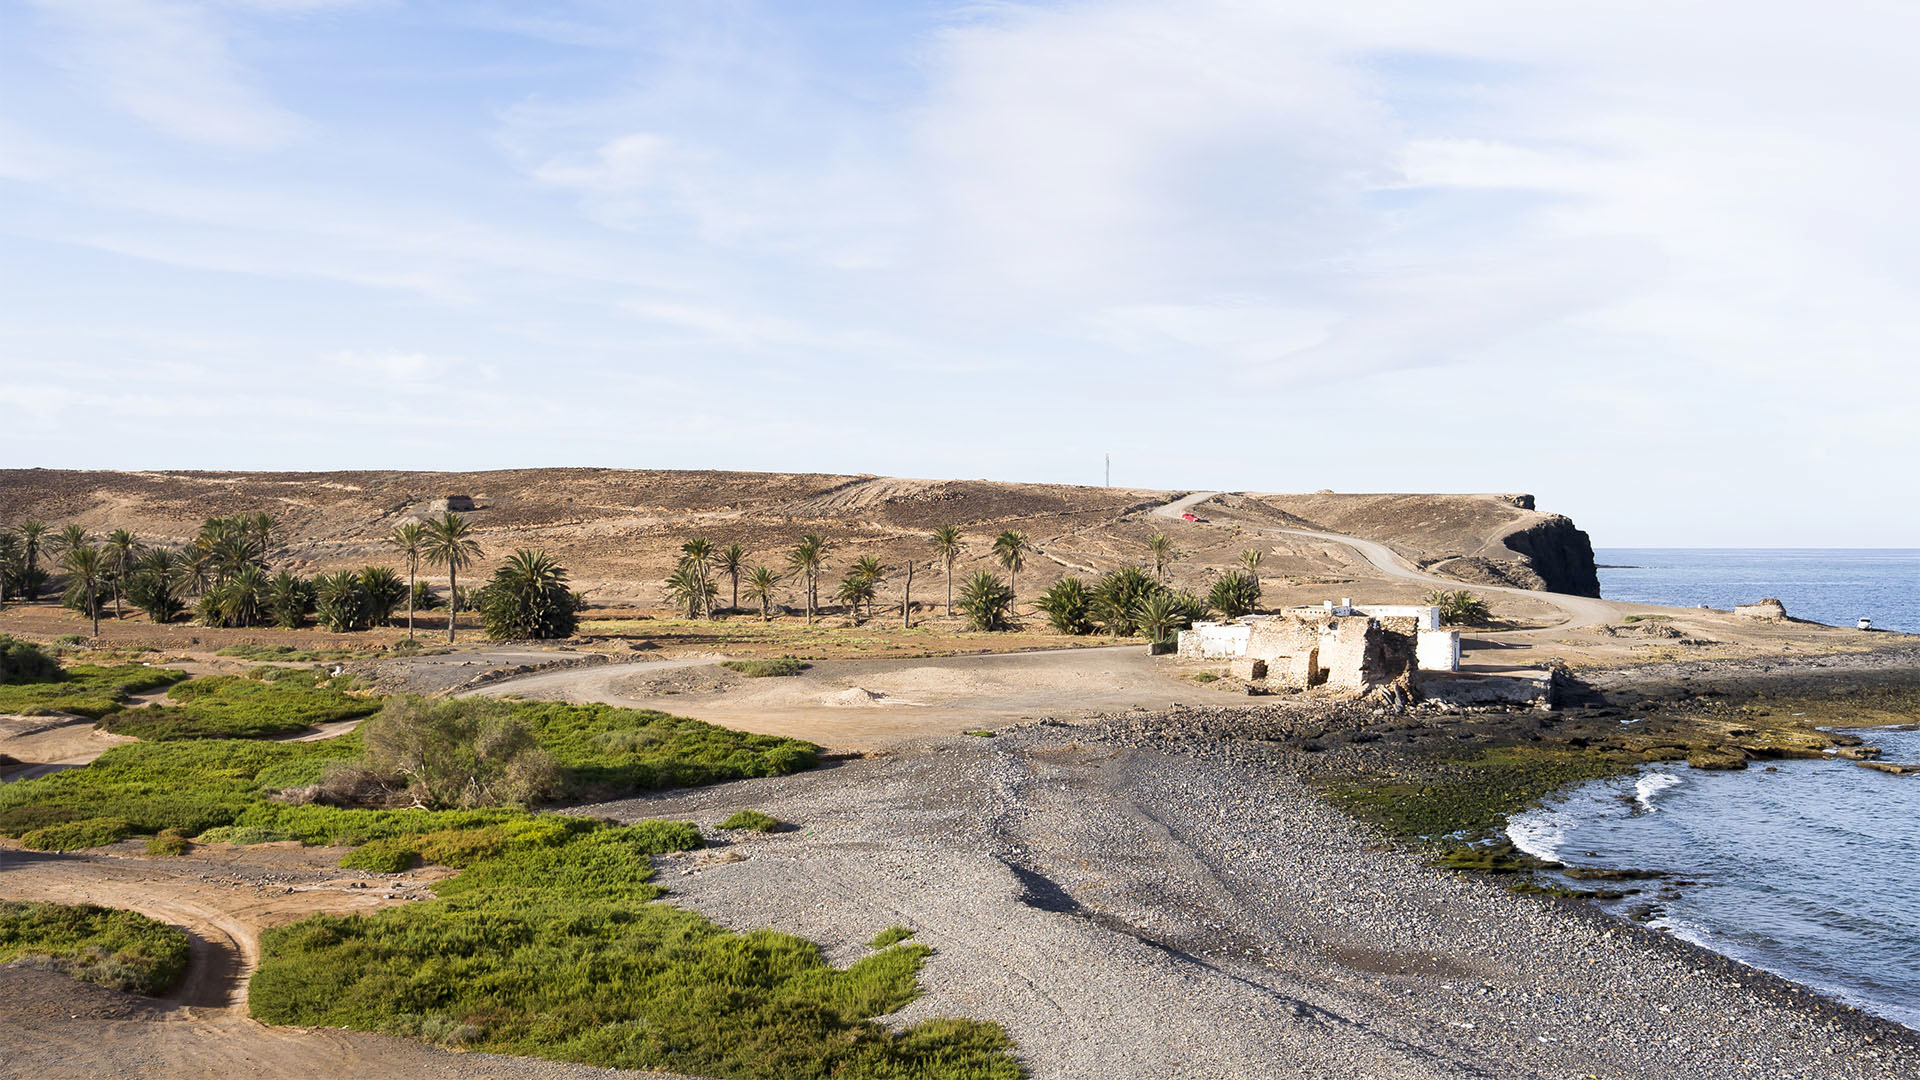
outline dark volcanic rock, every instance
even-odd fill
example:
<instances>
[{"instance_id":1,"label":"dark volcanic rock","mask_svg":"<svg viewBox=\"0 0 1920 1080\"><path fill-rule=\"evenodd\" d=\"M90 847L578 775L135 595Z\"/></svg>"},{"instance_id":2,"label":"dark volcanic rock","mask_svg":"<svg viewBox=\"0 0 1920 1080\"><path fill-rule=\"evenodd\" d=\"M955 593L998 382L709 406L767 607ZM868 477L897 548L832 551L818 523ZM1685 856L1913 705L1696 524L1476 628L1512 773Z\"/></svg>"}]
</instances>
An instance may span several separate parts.
<instances>
[{"instance_id":1,"label":"dark volcanic rock","mask_svg":"<svg viewBox=\"0 0 1920 1080\"><path fill-rule=\"evenodd\" d=\"M1591 541L1587 533L1577 528L1571 519L1560 515L1552 516L1504 537L1505 545L1524 557L1536 573L1544 580L1549 591L1592 597L1600 597L1600 588Z\"/></svg>"}]
</instances>

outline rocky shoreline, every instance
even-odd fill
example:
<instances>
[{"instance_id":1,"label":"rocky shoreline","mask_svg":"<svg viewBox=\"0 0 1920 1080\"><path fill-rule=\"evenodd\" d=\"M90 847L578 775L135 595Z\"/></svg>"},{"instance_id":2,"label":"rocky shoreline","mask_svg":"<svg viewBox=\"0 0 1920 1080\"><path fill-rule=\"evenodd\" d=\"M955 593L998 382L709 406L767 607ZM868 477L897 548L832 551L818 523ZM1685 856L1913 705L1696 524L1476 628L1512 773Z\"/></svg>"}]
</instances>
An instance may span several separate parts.
<instances>
[{"instance_id":1,"label":"rocky shoreline","mask_svg":"<svg viewBox=\"0 0 1920 1080\"><path fill-rule=\"evenodd\" d=\"M1005 1023L1034 1076L1459 1077L1920 1077L1920 1034L1584 903L1512 893L1497 879L1434 867L1430 854L1339 812L1322 795L1333 772L1376 761L1380 743L1432 727L1432 719L1330 706L1134 712L1077 723L1038 722L985 738L947 739L794 777L580 808L622 819L681 815L707 824L738 808L759 808L799 827L662 863L669 899L736 926L774 925L819 940L842 963L864 954L864 940L887 925L906 924L937 951L925 974L928 992L902 1019L957 1013ZM1428 737L1466 745L1509 718L1483 714L1450 717Z\"/></svg>"}]
</instances>

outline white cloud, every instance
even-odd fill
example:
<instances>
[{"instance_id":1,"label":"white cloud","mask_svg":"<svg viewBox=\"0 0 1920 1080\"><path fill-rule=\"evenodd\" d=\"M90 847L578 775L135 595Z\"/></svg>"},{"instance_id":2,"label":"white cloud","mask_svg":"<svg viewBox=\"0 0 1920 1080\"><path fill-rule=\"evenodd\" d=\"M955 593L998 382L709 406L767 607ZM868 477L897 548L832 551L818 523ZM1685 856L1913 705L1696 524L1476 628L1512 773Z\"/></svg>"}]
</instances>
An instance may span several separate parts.
<instances>
[{"instance_id":1,"label":"white cloud","mask_svg":"<svg viewBox=\"0 0 1920 1080\"><path fill-rule=\"evenodd\" d=\"M211 13L199 5L171 0L35 0L49 20L67 31L69 63L76 76L95 87L116 106L168 134L185 139L245 149L267 149L286 144L298 130L297 118L268 99L256 75L232 57L225 32Z\"/></svg>"}]
</instances>

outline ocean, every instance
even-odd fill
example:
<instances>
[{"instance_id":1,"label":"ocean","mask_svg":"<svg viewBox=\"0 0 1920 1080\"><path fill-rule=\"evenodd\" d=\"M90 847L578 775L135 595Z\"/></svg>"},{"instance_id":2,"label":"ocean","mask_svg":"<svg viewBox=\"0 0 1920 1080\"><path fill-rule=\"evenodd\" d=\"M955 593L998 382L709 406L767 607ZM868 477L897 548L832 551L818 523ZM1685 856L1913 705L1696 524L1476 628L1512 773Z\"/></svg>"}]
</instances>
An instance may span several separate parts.
<instances>
[{"instance_id":1,"label":"ocean","mask_svg":"<svg viewBox=\"0 0 1920 1080\"><path fill-rule=\"evenodd\" d=\"M1657 909L1650 925L1911 1027L1920 1028L1920 777L1888 775L1839 760L1787 760L1734 772L1709 772L1668 765L1650 767L1630 777L1581 785L1545 806L1513 817L1507 833L1518 847L1536 856L1586 866L1666 872L1665 880L1617 883L1643 892L1606 905L1624 914L1649 903ZM1855 730L1890 761L1920 762L1920 731ZM1573 888L1612 888L1616 882L1566 881Z\"/></svg>"},{"instance_id":2,"label":"ocean","mask_svg":"<svg viewBox=\"0 0 1920 1080\"><path fill-rule=\"evenodd\" d=\"M1920 634L1920 549L1755 549L1609 548L1596 550L1602 596L1613 600L1691 607L1702 605L1724 609L1770 596L1782 600L1790 617L1852 627L1863 616L1879 628Z\"/></svg>"},{"instance_id":3,"label":"ocean","mask_svg":"<svg viewBox=\"0 0 1920 1080\"><path fill-rule=\"evenodd\" d=\"M1706 947L1788 978L1910 1027L1920 1028L1920 777L1888 775L1839 760L1787 760L1734 772L1706 772L1668 764L1647 767L1629 777L1580 785L1536 810L1513 817L1507 834L1525 852L1582 866L1660 871L1664 879L1619 883L1641 891L1606 905ZM1920 549L1626 549L1597 550L1603 596L1614 600L1723 608L1769 596L1779 598L1792 616L1842 626L1864 617L1881 629L1920 633ZM1855 731L1892 762L1920 762L1920 732L1888 728ZM1565 881L1572 888L1595 888L1596 882Z\"/></svg>"}]
</instances>

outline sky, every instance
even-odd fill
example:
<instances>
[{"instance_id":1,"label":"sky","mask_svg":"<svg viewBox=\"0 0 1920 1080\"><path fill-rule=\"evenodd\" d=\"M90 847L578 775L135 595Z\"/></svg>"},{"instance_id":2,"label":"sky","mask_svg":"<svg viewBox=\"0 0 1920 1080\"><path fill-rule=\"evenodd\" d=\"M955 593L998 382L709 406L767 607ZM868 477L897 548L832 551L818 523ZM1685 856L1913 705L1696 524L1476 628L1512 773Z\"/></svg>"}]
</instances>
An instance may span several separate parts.
<instances>
[{"instance_id":1,"label":"sky","mask_svg":"<svg viewBox=\"0 0 1920 1080\"><path fill-rule=\"evenodd\" d=\"M1919 211L1920 5L1890 0L1563 3L1552 0L1172 0L1052 3L397 0L4 0L0 14L0 467L474 469L550 465L836 472L1098 484L1109 453L1115 485L1182 489L1531 492L1609 546L1919 546Z\"/></svg>"}]
</instances>

